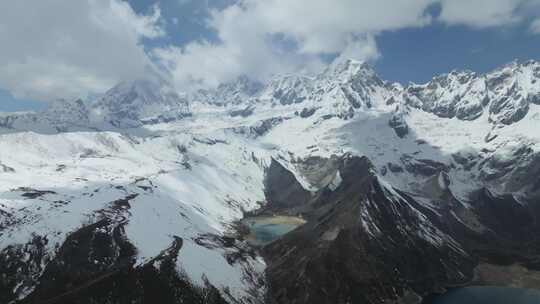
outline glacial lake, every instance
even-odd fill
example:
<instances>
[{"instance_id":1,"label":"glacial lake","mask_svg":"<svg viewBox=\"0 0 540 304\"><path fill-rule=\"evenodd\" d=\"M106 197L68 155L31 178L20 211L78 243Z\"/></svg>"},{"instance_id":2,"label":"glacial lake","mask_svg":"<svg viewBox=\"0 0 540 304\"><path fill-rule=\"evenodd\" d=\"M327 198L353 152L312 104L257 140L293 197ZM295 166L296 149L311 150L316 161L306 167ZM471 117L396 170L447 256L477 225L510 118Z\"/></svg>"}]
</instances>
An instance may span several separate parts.
<instances>
[{"instance_id":1,"label":"glacial lake","mask_svg":"<svg viewBox=\"0 0 540 304\"><path fill-rule=\"evenodd\" d=\"M299 226L305 223L305 221L299 217L285 216L266 216L264 217L257 217L247 218L242 221L250 230L247 240L253 244L261 246L268 244L279 238L283 235L293 230Z\"/></svg>"},{"instance_id":2,"label":"glacial lake","mask_svg":"<svg viewBox=\"0 0 540 304\"><path fill-rule=\"evenodd\" d=\"M499 287L479 286L477 287L468 287L452 289L448 293L433 298L428 301L423 301L427 304L540 304L540 291L531 289L511 288Z\"/></svg>"}]
</instances>

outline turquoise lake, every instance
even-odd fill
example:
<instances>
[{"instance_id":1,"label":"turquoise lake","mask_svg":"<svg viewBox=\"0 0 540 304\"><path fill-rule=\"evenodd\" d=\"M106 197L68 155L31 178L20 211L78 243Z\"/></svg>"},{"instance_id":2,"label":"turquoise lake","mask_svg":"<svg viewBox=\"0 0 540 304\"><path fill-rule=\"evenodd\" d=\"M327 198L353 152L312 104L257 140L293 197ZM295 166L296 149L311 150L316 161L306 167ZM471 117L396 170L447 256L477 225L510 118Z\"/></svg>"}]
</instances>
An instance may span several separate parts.
<instances>
[{"instance_id":1,"label":"turquoise lake","mask_svg":"<svg viewBox=\"0 0 540 304\"><path fill-rule=\"evenodd\" d=\"M426 300L426 304L540 304L540 291L536 290L515 288L493 287L467 287L463 288L456 288L443 295L435 297L428 302Z\"/></svg>"},{"instance_id":2,"label":"turquoise lake","mask_svg":"<svg viewBox=\"0 0 540 304\"><path fill-rule=\"evenodd\" d=\"M281 216L277 217L266 217L245 219L244 223L250 228L251 242L257 245L265 245L277 239L293 230L303 223L300 219L293 217L284 217Z\"/></svg>"}]
</instances>

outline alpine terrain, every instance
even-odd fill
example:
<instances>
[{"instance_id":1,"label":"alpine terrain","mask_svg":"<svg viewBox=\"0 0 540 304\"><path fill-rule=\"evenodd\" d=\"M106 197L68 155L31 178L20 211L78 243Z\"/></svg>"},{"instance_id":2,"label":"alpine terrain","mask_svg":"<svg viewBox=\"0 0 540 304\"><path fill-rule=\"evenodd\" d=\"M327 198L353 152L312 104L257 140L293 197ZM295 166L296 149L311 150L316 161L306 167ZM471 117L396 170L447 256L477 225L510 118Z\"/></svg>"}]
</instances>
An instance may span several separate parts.
<instances>
[{"instance_id":1,"label":"alpine terrain","mask_svg":"<svg viewBox=\"0 0 540 304\"><path fill-rule=\"evenodd\" d=\"M429 83L404 86L381 79L367 63L340 59L315 76L280 75L263 84L244 76L216 88L180 94L165 80L145 79L119 84L95 100L58 100L42 112L0 114L0 303L244 303L314 304L321 303L420 303L426 296L473 283L540 288L540 62L514 62L486 74L458 70L433 78ZM283 235L264 243L256 243L249 222L258 218L295 219L297 224Z\"/></svg>"}]
</instances>

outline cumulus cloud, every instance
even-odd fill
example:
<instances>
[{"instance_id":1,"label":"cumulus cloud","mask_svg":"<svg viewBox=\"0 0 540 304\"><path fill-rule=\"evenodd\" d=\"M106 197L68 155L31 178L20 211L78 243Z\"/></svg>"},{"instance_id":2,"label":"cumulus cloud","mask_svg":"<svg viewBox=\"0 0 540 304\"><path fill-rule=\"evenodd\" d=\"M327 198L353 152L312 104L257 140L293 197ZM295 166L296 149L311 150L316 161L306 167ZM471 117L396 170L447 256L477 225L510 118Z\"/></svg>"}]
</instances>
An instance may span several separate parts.
<instances>
[{"instance_id":1,"label":"cumulus cloud","mask_svg":"<svg viewBox=\"0 0 540 304\"><path fill-rule=\"evenodd\" d=\"M375 38L371 35L367 35L361 39L357 38L346 43L346 47L340 52L340 54L336 60L343 60L351 58L368 58L372 60L375 60L379 58L380 54L377 48Z\"/></svg>"},{"instance_id":2,"label":"cumulus cloud","mask_svg":"<svg viewBox=\"0 0 540 304\"><path fill-rule=\"evenodd\" d=\"M153 54L170 72L180 88L196 88L202 86L214 86L224 81L229 81L242 74L247 74L253 77L266 78L275 73L285 73L298 70L313 72L322 66L321 55L353 58L367 61L375 60L381 56L375 39L381 32L431 25L434 20L448 25L463 25L475 29L514 24L525 19L527 15L526 7L540 0L334 0L239 0L223 9L213 10L206 25L218 35L220 41L195 41L181 47L169 47L155 50ZM432 15L435 7L440 7L440 14Z\"/></svg>"},{"instance_id":3,"label":"cumulus cloud","mask_svg":"<svg viewBox=\"0 0 540 304\"><path fill-rule=\"evenodd\" d=\"M180 90L187 90L213 86L245 75L263 80L275 74L292 72L311 73L321 70L329 58L350 58L373 61L383 56L377 46L377 36L384 32L431 25L434 21L450 25L464 25L475 29L516 24L539 17L531 13L539 8L540 0L272 0L221 0L215 9L209 9L208 18L202 21L207 29L215 33L207 39L200 39L181 45L169 44L144 51L143 40L163 37L164 33L159 9L155 7L150 15L138 15L124 0L80 0L76 1L54 0L0 1L0 87L19 97L47 100L103 91L120 81L129 80L145 74L150 66L160 66L171 77ZM531 32L540 33L539 19L530 25ZM176 0L185 4L194 0ZM203 6L208 9L208 1Z\"/></svg>"},{"instance_id":4,"label":"cumulus cloud","mask_svg":"<svg viewBox=\"0 0 540 304\"><path fill-rule=\"evenodd\" d=\"M539 18L535 20L531 23L530 29L532 33L536 34L540 34L540 18Z\"/></svg>"},{"instance_id":5,"label":"cumulus cloud","mask_svg":"<svg viewBox=\"0 0 540 304\"><path fill-rule=\"evenodd\" d=\"M44 1L18 0L17 1L0 1L0 87L9 91L17 97L45 100L49 100L62 97L74 97L89 93L100 92L109 88L117 82L142 75L151 64L141 44L142 38L155 38L165 34L159 25L160 11L156 6L152 14L145 16L136 14L127 3L119 0L87 0L75 1L53 0Z\"/></svg>"},{"instance_id":6,"label":"cumulus cloud","mask_svg":"<svg viewBox=\"0 0 540 304\"><path fill-rule=\"evenodd\" d=\"M451 25L456 24L471 26L477 28L481 28L505 25L515 23L521 20L522 16L517 13L517 9L531 0L443 0L441 13L439 20Z\"/></svg>"},{"instance_id":7,"label":"cumulus cloud","mask_svg":"<svg viewBox=\"0 0 540 304\"><path fill-rule=\"evenodd\" d=\"M216 42L202 41L193 42L181 47L171 47L154 50L153 55L170 70L177 84L182 88L214 85L231 80L244 73L257 78L266 78L273 74L297 71L313 72L322 66L321 55L341 55L363 60L373 60L379 56L374 36L383 31L428 24L432 18L424 12L426 8L433 0L344 0L340 1L326 0L244 0L231 5L221 10L212 11L207 24L209 28L215 31L220 41Z\"/></svg>"},{"instance_id":8,"label":"cumulus cloud","mask_svg":"<svg viewBox=\"0 0 540 304\"><path fill-rule=\"evenodd\" d=\"M326 53L339 52L344 49L355 34L376 33L386 30L390 30L413 26L421 26L430 22L430 16L424 13L431 0L365 0L361 1L353 0L332 1L328 0L295 1L279 0L257 1L252 0L246 2L246 13L256 16L260 24L269 33L283 33L299 42L301 52L310 53Z\"/></svg>"}]
</instances>

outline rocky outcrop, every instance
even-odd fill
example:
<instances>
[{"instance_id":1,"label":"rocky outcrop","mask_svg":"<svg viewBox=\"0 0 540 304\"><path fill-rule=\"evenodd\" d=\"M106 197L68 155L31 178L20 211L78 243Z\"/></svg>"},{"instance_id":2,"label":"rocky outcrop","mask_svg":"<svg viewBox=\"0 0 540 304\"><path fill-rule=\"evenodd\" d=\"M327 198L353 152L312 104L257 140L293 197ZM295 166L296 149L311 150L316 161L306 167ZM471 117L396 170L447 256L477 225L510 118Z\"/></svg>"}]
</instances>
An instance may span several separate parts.
<instances>
[{"instance_id":1,"label":"rocky outcrop","mask_svg":"<svg viewBox=\"0 0 540 304\"><path fill-rule=\"evenodd\" d=\"M282 209L293 208L296 206L302 205L309 200L311 196L309 192L303 188L292 173L281 165L281 164L273 158L270 165L266 170L265 180L264 182L265 192L268 202L267 207L271 209Z\"/></svg>"},{"instance_id":2,"label":"rocky outcrop","mask_svg":"<svg viewBox=\"0 0 540 304\"><path fill-rule=\"evenodd\" d=\"M53 258L48 253L45 247L48 242L47 238L36 235L33 239L23 245L15 245L4 248L0 251L0 302L5 303L9 303L15 300L20 295L27 295L32 289L39 279L40 274L44 269L43 265ZM3 217L9 217L9 214L0 214ZM0 227L3 231L4 227Z\"/></svg>"},{"instance_id":3,"label":"rocky outcrop","mask_svg":"<svg viewBox=\"0 0 540 304\"><path fill-rule=\"evenodd\" d=\"M234 133L247 135L249 137L257 137L262 136L268 133L272 128L281 123L286 119L279 117L273 117L267 119L261 120L250 126L244 126L232 128Z\"/></svg>"},{"instance_id":4,"label":"rocky outcrop","mask_svg":"<svg viewBox=\"0 0 540 304\"><path fill-rule=\"evenodd\" d=\"M315 113L317 109L316 108L312 108L308 109L309 108L303 108L301 112L300 111L299 116L303 118L307 118L311 116Z\"/></svg>"},{"instance_id":5,"label":"rocky outcrop","mask_svg":"<svg viewBox=\"0 0 540 304\"><path fill-rule=\"evenodd\" d=\"M491 102L489 109L491 121L498 122L508 125L521 120L527 113L529 109L529 102L519 91L516 83L514 83L505 93L498 96Z\"/></svg>"},{"instance_id":6,"label":"rocky outcrop","mask_svg":"<svg viewBox=\"0 0 540 304\"><path fill-rule=\"evenodd\" d=\"M389 121L389 125L395 132L398 137L403 138L409 133L409 127L407 124L405 117L406 113L398 106L397 107Z\"/></svg>"},{"instance_id":7,"label":"rocky outcrop","mask_svg":"<svg viewBox=\"0 0 540 304\"><path fill-rule=\"evenodd\" d=\"M233 117L238 117L236 116L244 117L244 118L249 116L252 115L254 110L253 107L245 107L247 108L236 110L234 110L230 112L230 116Z\"/></svg>"}]
</instances>

